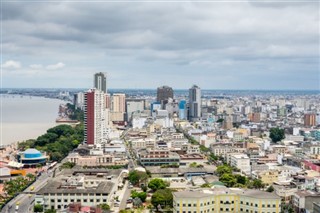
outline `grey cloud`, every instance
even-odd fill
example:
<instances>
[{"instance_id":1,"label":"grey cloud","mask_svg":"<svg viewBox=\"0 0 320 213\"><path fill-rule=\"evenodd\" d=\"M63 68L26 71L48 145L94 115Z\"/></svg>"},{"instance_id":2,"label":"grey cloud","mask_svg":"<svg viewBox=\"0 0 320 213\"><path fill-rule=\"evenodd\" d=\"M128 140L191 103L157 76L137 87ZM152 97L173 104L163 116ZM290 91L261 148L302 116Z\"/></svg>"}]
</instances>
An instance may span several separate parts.
<instances>
[{"instance_id":1,"label":"grey cloud","mask_svg":"<svg viewBox=\"0 0 320 213\"><path fill-rule=\"evenodd\" d=\"M4 3L3 26L3 50L7 58L14 55L19 55L26 60L32 59L35 63L49 64L64 60L71 72L79 67L87 66L88 70L106 69L115 70L124 70L141 73L151 72L152 66L160 66L159 70L174 70L178 75L187 72L193 79L195 70L201 70L208 75L223 79L224 71L230 71L231 75L239 76L231 70L237 69L244 73L263 73L260 68L267 68L273 66L285 73L293 72L305 64L310 64L309 70L316 70L319 53L318 49L319 41L319 14L315 4L305 4L300 7L289 2L280 4L264 2L260 3L250 2L224 3L183 2L175 3L157 3L153 2L145 3L138 2L130 3L76 3L68 2L46 3ZM37 57L45 62L37 61ZM291 63L297 65L292 68Z\"/></svg>"}]
</instances>

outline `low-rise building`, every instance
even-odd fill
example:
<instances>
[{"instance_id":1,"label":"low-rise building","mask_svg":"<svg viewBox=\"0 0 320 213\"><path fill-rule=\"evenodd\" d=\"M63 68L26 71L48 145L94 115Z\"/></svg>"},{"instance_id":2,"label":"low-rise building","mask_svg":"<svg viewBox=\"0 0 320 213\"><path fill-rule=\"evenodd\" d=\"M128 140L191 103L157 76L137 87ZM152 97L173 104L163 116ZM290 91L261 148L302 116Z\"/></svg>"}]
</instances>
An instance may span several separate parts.
<instances>
[{"instance_id":1,"label":"low-rise building","mask_svg":"<svg viewBox=\"0 0 320 213\"><path fill-rule=\"evenodd\" d=\"M281 207L281 198L274 194L256 190L231 189L220 187L219 188L203 190L193 191L187 191L173 192L173 205L174 213L185 213L190 212L194 213L215 212L240 212L265 213L269 212L280 213Z\"/></svg>"},{"instance_id":2,"label":"low-rise building","mask_svg":"<svg viewBox=\"0 0 320 213\"><path fill-rule=\"evenodd\" d=\"M84 177L73 178L73 177L64 182L55 180L49 182L47 185L37 192L35 199L35 203L38 204L43 205L44 209L53 209L60 210L67 209L69 204L76 202L81 202L85 206L98 206L96 205L107 203L111 192L113 188L114 184L110 181L106 181L106 179L97 181L90 180L87 184Z\"/></svg>"},{"instance_id":3,"label":"low-rise building","mask_svg":"<svg viewBox=\"0 0 320 213\"><path fill-rule=\"evenodd\" d=\"M251 170L250 161L249 157L245 154L232 154L231 157L230 165L235 167L239 169L242 172L246 174L250 174Z\"/></svg>"},{"instance_id":4,"label":"low-rise building","mask_svg":"<svg viewBox=\"0 0 320 213\"><path fill-rule=\"evenodd\" d=\"M164 149L144 149L138 151L138 155L140 163L144 166L158 166L168 164L180 164L180 156L176 153L168 151L170 150Z\"/></svg>"}]
</instances>

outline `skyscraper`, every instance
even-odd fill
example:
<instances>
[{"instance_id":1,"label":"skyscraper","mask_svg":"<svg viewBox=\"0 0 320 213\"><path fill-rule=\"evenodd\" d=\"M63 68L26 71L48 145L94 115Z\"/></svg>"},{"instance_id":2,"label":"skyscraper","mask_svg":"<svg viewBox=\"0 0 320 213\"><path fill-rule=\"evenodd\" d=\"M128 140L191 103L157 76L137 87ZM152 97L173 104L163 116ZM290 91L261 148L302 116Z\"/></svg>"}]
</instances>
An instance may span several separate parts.
<instances>
[{"instance_id":1,"label":"skyscraper","mask_svg":"<svg viewBox=\"0 0 320 213\"><path fill-rule=\"evenodd\" d=\"M171 87L167 86L161 86L163 87L158 87L157 90L157 102L160 102L162 106L163 109L165 105L167 103L168 103L169 98L173 99L173 89Z\"/></svg>"},{"instance_id":2,"label":"skyscraper","mask_svg":"<svg viewBox=\"0 0 320 213\"><path fill-rule=\"evenodd\" d=\"M186 102L185 100L181 100L179 103L179 119L184 120L187 118L187 111Z\"/></svg>"},{"instance_id":3,"label":"skyscraper","mask_svg":"<svg viewBox=\"0 0 320 213\"><path fill-rule=\"evenodd\" d=\"M193 85L189 90L189 120L194 121L199 120L201 117L201 89L197 85Z\"/></svg>"},{"instance_id":4,"label":"skyscraper","mask_svg":"<svg viewBox=\"0 0 320 213\"><path fill-rule=\"evenodd\" d=\"M100 73L96 73L94 76L94 88L98 89L99 90L105 92L103 93L107 93L107 89L106 74L101 72Z\"/></svg>"},{"instance_id":5,"label":"skyscraper","mask_svg":"<svg viewBox=\"0 0 320 213\"><path fill-rule=\"evenodd\" d=\"M308 127L316 126L316 113L308 112L309 113L305 113L304 116L304 124L307 128Z\"/></svg>"},{"instance_id":6,"label":"skyscraper","mask_svg":"<svg viewBox=\"0 0 320 213\"><path fill-rule=\"evenodd\" d=\"M91 89L85 93L84 97L85 101L84 116L84 125L85 129L84 138L84 142L90 145L100 144L105 142L106 137L105 136L106 129L108 125L108 115L105 102L106 100L105 93L97 89Z\"/></svg>"}]
</instances>

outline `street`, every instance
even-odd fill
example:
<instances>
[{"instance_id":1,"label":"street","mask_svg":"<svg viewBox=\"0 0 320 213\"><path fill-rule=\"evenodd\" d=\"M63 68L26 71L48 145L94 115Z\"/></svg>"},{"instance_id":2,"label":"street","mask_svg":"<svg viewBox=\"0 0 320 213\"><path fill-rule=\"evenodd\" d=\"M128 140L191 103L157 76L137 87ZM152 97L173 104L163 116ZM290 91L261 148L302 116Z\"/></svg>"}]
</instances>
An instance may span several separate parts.
<instances>
[{"instance_id":1,"label":"street","mask_svg":"<svg viewBox=\"0 0 320 213\"><path fill-rule=\"evenodd\" d=\"M7 204L1 211L1 213L24 213L33 212L33 208L32 210L35 195L33 194L42 188L48 181L48 180L52 174L50 170L47 174L47 172L43 172L32 185L28 187L25 191L21 193ZM19 206L18 210L16 210L16 204L19 203L18 207ZM33 185L35 189L31 190L30 189ZM33 193L31 194L28 193Z\"/></svg>"}]
</instances>

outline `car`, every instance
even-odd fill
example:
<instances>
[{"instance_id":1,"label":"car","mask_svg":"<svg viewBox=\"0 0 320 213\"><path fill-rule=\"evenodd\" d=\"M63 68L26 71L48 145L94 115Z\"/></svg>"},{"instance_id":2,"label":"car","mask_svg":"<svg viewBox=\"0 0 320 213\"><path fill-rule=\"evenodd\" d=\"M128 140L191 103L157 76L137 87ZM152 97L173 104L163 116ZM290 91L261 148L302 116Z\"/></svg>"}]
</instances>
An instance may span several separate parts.
<instances>
[{"instance_id":1,"label":"car","mask_svg":"<svg viewBox=\"0 0 320 213\"><path fill-rule=\"evenodd\" d=\"M120 203L119 202L115 202L114 205L114 207L120 207Z\"/></svg>"},{"instance_id":2,"label":"car","mask_svg":"<svg viewBox=\"0 0 320 213\"><path fill-rule=\"evenodd\" d=\"M35 187L33 186L31 186L30 189L30 191L33 191Z\"/></svg>"}]
</instances>

